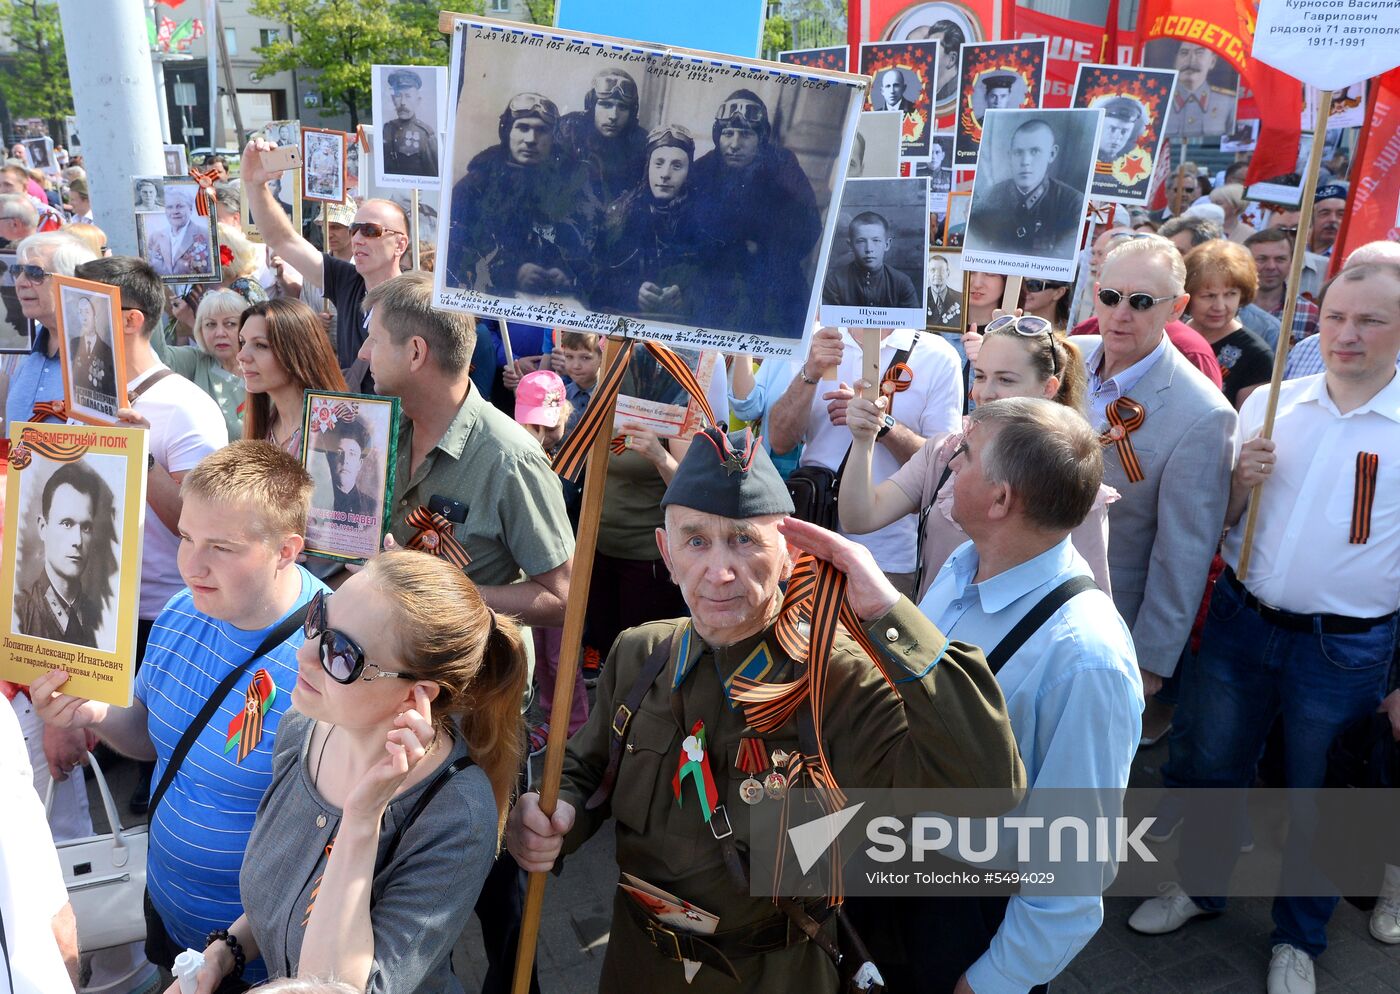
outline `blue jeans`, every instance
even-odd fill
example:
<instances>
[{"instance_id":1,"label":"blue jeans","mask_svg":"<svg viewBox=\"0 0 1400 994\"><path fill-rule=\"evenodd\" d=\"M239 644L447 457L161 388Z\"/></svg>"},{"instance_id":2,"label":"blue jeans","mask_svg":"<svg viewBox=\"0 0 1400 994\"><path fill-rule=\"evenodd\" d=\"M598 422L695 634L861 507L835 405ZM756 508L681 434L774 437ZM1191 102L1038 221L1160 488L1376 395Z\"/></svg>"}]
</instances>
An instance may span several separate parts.
<instances>
[{"instance_id":1,"label":"blue jeans","mask_svg":"<svg viewBox=\"0 0 1400 994\"><path fill-rule=\"evenodd\" d=\"M1396 617L1358 634L1323 634L1316 618L1313 632L1290 631L1272 624L1246 606L1239 591L1223 579L1215 588L1196 665L1185 668L1180 707L1189 711L1187 761L1172 769L1182 787L1250 787L1272 722L1283 715L1286 785L1296 791L1323 786L1330 743L1349 723L1375 710L1383 696L1396 638ZM1241 818L1243 809L1186 819L1181 846L1183 886L1203 910L1224 910L1225 897L1195 897L1210 890L1205 881L1226 881L1238 856L1239 822L1234 831L1223 831L1219 814ZM1339 898L1332 896L1276 896L1273 906L1274 931L1270 943L1291 943L1316 958L1326 946L1326 926ZM1316 879L1306 868L1315 818L1305 793L1295 796L1284 855L1286 872L1299 874L1289 879ZM1326 895L1331 887L1325 884L1312 892Z\"/></svg>"}]
</instances>

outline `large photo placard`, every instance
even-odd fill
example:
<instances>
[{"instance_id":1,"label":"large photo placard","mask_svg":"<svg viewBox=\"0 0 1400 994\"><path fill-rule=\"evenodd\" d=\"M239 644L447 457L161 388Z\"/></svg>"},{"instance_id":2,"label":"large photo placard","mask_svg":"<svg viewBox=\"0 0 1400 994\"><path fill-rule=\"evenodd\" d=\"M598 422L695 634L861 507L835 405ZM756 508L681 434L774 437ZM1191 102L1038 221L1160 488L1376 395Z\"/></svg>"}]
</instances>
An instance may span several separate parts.
<instances>
[{"instance_id":1,"label":"large photo placard","mask_svg":"<svg viewBox=\"0 0 1400 994\"><path fill-rule=\"evenodd\" d=\"M128 399L120 291L115 286L54 274L53 279L59 296L57 332L67 414L72 418L92 424L117 424L117 410L128 406Z\"/></svg>"},{"instance_id":2,"label":"large photo placard","mask_svg":"<svg viewBox=\"0 0 1400 994\"><path fill-rule=\"evenodd\" d=\"M0 678L27 686L48 671L63 669L71 676L63 692L123 707L131 705L145 503L148 433L145 429L18 423L10 425L6 489L5 530L14 539L4 544L0 612L4 630L4 652L0 654Z\"/></svg>"},{"instance_id":3,"label":"large photo placard","mask_svg":"<svg viewBox=\"0 0 1400 994\"><path fill-rule=\"evenodd\" d=\"M1017 42L991 42L963 45L960 55L959 74L961 91L955 128L955 169L973 169L978 168L985 116L990 110L1032 108L1041 106L1046 46L1045 38Z\"/></svg>"},{"instance_id":4,"label":"large photo placard","mask_svg":"<svg viewBox=\"0 0 1400 994\"><path fill-rule=\"evenodd\" d=\"M149 188L137 179L134 194L139 200L136 214L138 254L153 266L167 284L218 283L221 278L218 247L217 213L211 210L207 215L200 215L197 206L198 198L204 195L197 181L187 176L170 175L162 178L160 187L161 209L153 212L144 205L149 196Z\"/></svg>"},{"instance_id":5,"label":"large photo placard","mask_svg":"<svg viewBox=\"0 0 1400 994\"><path fill-rule=\"evenodd\" d=\"M845 185L839 210L839 223L824 282L820 320L824 326L871 327L922 327L926 283L925 253L929 242L928 178L896 178L892 179L850 179Z\"/></svg>"},{"instance_id":6,"label":"large photo placard","mask_svg":"<svg viewBox=\"0 0 1400 994\"><path fill-rule=\"evenodd\" d=\"M379 138L375 150L375 177L380 186L393 188L439 189L439 136L445 125L444 99L447 87L447 70L441 67L377 65L373 67L372 82L375 133Z\"/></svg>"},{"instance_id":7,"label":"large photo placard","mask_svg":"<svg viewBox=\"0 0 1400 994\"><path fill-rule=\"evenodd\" d=\"M789 358L801 353L810 331L856 122L866 89L864 78L575 34L462 18L454 24L443 210L448 222L440 226L435 279L439 307L590 332L621 333L668 343ZM600 113L602 92L622 105L622 115Z\"/></svg>"},{"instance_id":8,"label":"large photo placard","mask_svg":"<svg viewBox=\"0 0 1400 994\"><path fill-rule=\"evenodd\" d=\"M896 111L902 113L901 156L908 160L922 160L928 158L930 137L935 125L933 104L939 60L939 43L935 40L892 43L865 43L860 47L861 73L872 77L874 84L867 100L866 111Z\"/></svg>"},{"instance_id":9,"label":"large photo placard","mask_svg":"<svg viewBox=\"0 0 1400 994\"><path fill-rule=\"evenodd\" d=\"M305 547L308 553L339 561L360 562L378 553L388 522L392 498L400 403L399 398L307 391L304 398L301 461L314 482Z\"/></svg>"},{"instance_id":10,"label":"large photo placard","mask_svg":"<svg viewBox=\"0 0 1400 994\"><path fill-rule=\"evenodd\" d=\"M1094 199L1132 205L1146 205L1151 178L1164 138L1164 126L1176 78L1175 70L1134 68L1126 66L1080 64L1072 102L1072 107L1102 109L1105 115L1098 141L1094 176L1091 194Z\"/></svg>"}]
</instances>

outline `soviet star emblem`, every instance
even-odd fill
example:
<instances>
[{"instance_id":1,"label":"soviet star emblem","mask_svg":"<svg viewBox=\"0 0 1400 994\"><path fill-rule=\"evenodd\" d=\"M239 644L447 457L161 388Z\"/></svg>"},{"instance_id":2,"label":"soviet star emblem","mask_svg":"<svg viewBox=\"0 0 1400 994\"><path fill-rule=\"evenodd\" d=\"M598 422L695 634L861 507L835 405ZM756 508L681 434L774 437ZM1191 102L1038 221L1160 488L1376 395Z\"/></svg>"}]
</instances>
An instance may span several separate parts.
<instances>
[{"instance_id":1,"label":"soviet star emblem","mask_svg":"<svg viewBox=\"0 0 1400 994\"><path fill-rule=\"evenodd\" d=\"M727 476L731 476L736 472L744 471L744 464L742 456L737 451L730 451L725 457L721 464L725 471Z\"/></svg>"}]
</instances>

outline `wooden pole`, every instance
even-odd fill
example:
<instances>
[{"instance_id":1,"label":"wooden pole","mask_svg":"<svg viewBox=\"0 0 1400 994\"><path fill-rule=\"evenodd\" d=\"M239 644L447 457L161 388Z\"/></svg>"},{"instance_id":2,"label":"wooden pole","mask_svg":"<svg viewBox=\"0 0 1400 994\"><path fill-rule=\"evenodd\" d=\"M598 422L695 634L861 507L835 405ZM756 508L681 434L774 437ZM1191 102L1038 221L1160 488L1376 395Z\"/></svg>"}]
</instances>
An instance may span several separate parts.
<instances>
[{"instance_id":1,"label":"wooden pole","mask_svg":"<svg viewBox=\"0 0 1400 994\"><path fill-rule=\"evenodd\" d=\"M608 468L613 416L611 409L606 415L590 450L584 484L580 517L553 699L543 774L540 783L540 810L549 818L556 810L578 662L581 650L587 602ZM512 988L513 994L527 994L531 982L547 873L537 872L529 875ZM630 341L609 337L602 367L606 370L621 349L631 345Z\"/></svg>"},{"instance_id":2,"label":"wooden pole","mask_svg":"<svg viewBox=\"0 0 1400 994\"><path fill-rule=\"evenodd\" d=\"M1277 410L1279 394L1291 341L1296 302L1312 219L1313 205L1331 105L1333 91L1324 89L1319 93L1319 104L1307 169L1302 186L1298 229L1295 239L1288 280L1285 289L1281 326L1261 437L1271 439ZM1246 579L1259 507L1259 486L1255 487L1249 502L1237 573L1242 584Z\"/></svg>"},{"instance_id":3,"label":"wooden pole","mask_svg":"<svg viewBox=\"0 0 1400 994\"><path fill-rule=\"evenodd\" d=\"M1010 275L1005 278L1004 290L1001 305L1002 311L1013 312L1019 305L1023 277L1016 275Z\"/></svg>"},{"instance_id":4,"label":"wooden pole","mask_svg":"<svg viewBox=\"0 0 1400 994\"><path fill-rule=\"evenodd\" d=\"M419 189L415 187L411 189L411 202L409 214L411 246L411 256L412 268L415 272L420 270L419 219Z\"/></svg>"}]
</instances>

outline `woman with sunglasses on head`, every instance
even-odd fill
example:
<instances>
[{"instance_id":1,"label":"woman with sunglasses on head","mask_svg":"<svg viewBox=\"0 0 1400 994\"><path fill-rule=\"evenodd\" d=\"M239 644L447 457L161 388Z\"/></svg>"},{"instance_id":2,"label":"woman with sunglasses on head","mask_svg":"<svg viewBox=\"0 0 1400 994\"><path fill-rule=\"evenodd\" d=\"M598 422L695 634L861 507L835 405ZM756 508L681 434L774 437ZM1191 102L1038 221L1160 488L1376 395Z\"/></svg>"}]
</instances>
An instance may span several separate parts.
<instances>
[{"instance_id":1,"label":"woman with sunglasses on head","mask_svg":"<svg viewBox=\"0 0 1400 994\"><path fill-rule=\"evenodd\" d=\"M877 486L871 486L871 457L888 402L859 396L850 402L846 419L852 434L852 449L841 481L838 505L842 531L860 535L888 525L907 514L928 511L923 526L918 598L922 598L944 561L967 537L954 519L950 464L963 440L958 432L934 436L895 474ZM1047 319L1018 312L998 313L986 327L975 361L971 397L978 406L1011 397L1046 398L1084 413L1087 383L1082 358L1077 347L1056 333ZM1070 534L1076 549L1087 561L1101 590L1110 591L1107 557L1107 506L1119 497L1113 489L1102 485L1087 519Z\"/></svg>"},{"instance_id":2,"label":"woman with sunglasses on head","mask_svg":"<svg viewBox=\"0 0 1400 994\"><path fill-rule=\"evenodd\" d=\"M1186 254L1186 292L1190 294L1186 315L1190 327L1200 333L1210 345L1220 367L1225 397L1237 410L1256 387L1271 380L1274 352L1263 339L1246 328L1238 317L1239 311L1252 301L1258 289L1257 269L1251 252L1238 243L1215 238L1198 246Z\"/></svg>"},{"instance_id":3,"label":"woman with sunglasses on head","mask_svg":"<svg viewBox=\"0 0 1400 994\"><path fill-rule=\"evenodd\" d=\"M243 437L270 441L292 454L300 457L303 398L306 389L345 392L347 386L319 319L310 307L295 299L276 299L248 307L240 317L237 358L247 394L243 423Z\"/></svg>"},{"instance_id":4,"label":"woman with sunglasses on head","mask_svg":"<svg viewBox=\"0 0 1400 994\"><path fill-rule=\"evenodd\" d=\"M460 994L464 989L451 971L450 954L498 850L522 754L523 730L519 706L526 683L526 660L519 630L512 620L493 614L467 576L445 561L417 551L394 550L373 558L334 594L318 593L309 604L292 705L279 726L273 760L273 781L260 805L239 876L244 914L224 931L213 933L198 980L198 994L210 994L245 961L261 955L271 977L332 976L361 991L401 994Z\"/></svg>"}]
</instances>

